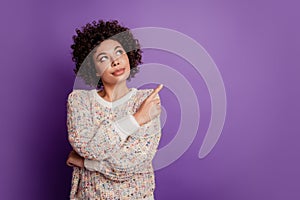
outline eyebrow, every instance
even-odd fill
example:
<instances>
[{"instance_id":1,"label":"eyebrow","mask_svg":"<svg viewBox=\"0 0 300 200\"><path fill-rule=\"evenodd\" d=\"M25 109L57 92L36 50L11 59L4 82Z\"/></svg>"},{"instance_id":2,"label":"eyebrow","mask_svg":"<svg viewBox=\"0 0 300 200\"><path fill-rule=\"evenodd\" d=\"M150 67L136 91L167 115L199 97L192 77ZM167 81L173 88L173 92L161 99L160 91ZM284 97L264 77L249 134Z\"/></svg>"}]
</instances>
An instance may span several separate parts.
<instances>
[{"instance_id":1,"label":"eyebrow","mask_svg":"<svg viewBox=\"0 0 300 200\"><path fill-rule=\"evenodd\" d=\"M96 57L97 60L100 55L105 55L107 53L103 52L101 53L99 53ZM122 47L118 45L118 47L117 45L114 49L114 51L119 48L120 48Z\"/></svg>"}]
</instances>

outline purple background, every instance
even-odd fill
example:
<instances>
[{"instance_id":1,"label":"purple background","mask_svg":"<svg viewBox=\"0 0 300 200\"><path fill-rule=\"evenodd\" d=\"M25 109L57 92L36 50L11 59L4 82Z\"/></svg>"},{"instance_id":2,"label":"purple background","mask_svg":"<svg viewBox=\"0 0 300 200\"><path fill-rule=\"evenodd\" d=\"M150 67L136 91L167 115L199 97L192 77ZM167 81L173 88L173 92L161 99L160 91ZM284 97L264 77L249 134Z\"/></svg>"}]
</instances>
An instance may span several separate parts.
<instances>
[{"instance_id":1,"label":"purple background","mask_svg":"<svg viewBox=\"0 0 300 200\"><path fill-rule=\"evenodd\" d=\"M97 19L117 19L130 28L153 26L168 28L179 31L193 38L207 50L217 65L222 75L226 89L228 105L225 125L219 141L209 156L201 160L197 156L210 119L210 105L209 94L203 80L183 59L165 52L150 50L145 51L144 62L157 62L172 66L188 79L197 92L201 114L198 133L193 143L181 158L166 168L156 171L156 188L155 195L157 200L205 199L210 200L263 200L267 199L280 200L284 199L295 200L300 199L300 147L299 143L300 95L300 70L299 59L300 51L299 4L295 1L241 1L237 0L225 1L218 0L206 1L102 1L98 0L82 1L75 0L59 1L23 1L8 0L0 2L1 35L0 39L1 49L1 144L0 199L31 199L68 199L72 169L64 164L71 148L67 140L66 123L66 98L73 88L74 78L70 50L71 38L76 28ZM178 102L166 87L161 93L163 103L168 112L168 118L163 131L163 136L160 147L165 145L176 135L179 111Z\"/></svg>"}]
</instances>

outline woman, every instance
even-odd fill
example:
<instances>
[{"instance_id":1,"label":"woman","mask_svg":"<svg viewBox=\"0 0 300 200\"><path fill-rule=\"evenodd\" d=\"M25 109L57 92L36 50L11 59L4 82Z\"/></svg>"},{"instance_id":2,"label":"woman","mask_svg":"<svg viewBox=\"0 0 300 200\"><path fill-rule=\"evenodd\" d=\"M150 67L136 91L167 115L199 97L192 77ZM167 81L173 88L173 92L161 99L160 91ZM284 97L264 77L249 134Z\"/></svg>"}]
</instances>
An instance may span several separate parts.
<instances>
[{"instance_id":1,"label":"woman","mask_svg":"<svg viewBox=\"0 0 300 200\"><path fill-rule=\"evenodd\" d=\"M141 62L141 52L139 43L133 36L128 28L119 25L117 21L111 21L105 22L101 20L87 25L81 31L76 28L77 36L73 36L74 43L71 47L73 51L73 60L76 64L75 73L81 77L88 84L97 88L90 90L74 90L69 94L67 104L67 116L68 138L73 150L68 157L67 164L74 167L73 172L70 199L154 199L153 193L155 188L155 181L152 160L157 150L161 135L160 118L160 99L158 93L162 88L162 84L155 89L145 89L127 88L127 81L138 72L138 66Z\"/></svg>"}]
</instances>

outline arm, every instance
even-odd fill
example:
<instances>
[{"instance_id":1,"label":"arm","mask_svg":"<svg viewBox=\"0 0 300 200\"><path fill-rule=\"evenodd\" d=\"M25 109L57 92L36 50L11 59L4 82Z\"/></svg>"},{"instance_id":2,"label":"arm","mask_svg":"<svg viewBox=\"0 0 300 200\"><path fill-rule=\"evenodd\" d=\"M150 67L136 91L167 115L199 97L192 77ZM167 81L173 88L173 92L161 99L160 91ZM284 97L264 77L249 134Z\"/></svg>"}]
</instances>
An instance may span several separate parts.
<instances>
[{"instance_id":1,"label":"arm","mask_svg":"<svg viewBox=\"0 0 300 200\"><path fill-rule=\"evenodd\" d=\"M128 137L128 139L124 145L116 152L110 157L104 160L99 161L87 159L84 160L84 164L85 168L91 171L96 171L100 172L106 176L110 179L115 180L125 180L129 178L136 173L143 172L151 163L155 155L161 137L160 126L157 131L152 134L148 134L149 128L152 129L154 124L161 124L156 122L160 121L158 116L155 120L150 123L144 125L144 132L139 132L138 134L144 134L144 136L138 136L134 134Z\"/></svg>"},{"instance_id":2,"label":"arm","mask_svg":"<svg viewBox=\"0 0 300 200\"><path fill-rule=\"evenodd\" d=\"M112 154L118 151L124 143L125 139L131 134L135 132L139 127L139 125L134 123L131 116L129 115L115 122L105 119L101 125L95 126L92 119L88 97L85 91L75 90L70 93L68 97L67 108L67 117L68 139L71 145L76 152L82 157L94 160L102 160L108 158ZM131 126L127 126L127 128L120 130L120 127L126 127L125 125L131 123Z\"/></svg>"},{"instance_id":3,"label":"arm","mask_svg":"<svg viewBox=\"0 0 300 200\"><path fill-rule=\"evenodd\" d=\"M109 178L113 180L125 180L130 177L136 173L145 171L146 167L149 167L154 157L158 147L161 136L160 114L153 119L149 122L145 124L135 133L129 136L127 140L121 148L117 151L110 157L106 159L98 161L87 159L84 160L84 164L85 168L91 171L96 171L100 172Z\"/></svg>"}]
</instances>

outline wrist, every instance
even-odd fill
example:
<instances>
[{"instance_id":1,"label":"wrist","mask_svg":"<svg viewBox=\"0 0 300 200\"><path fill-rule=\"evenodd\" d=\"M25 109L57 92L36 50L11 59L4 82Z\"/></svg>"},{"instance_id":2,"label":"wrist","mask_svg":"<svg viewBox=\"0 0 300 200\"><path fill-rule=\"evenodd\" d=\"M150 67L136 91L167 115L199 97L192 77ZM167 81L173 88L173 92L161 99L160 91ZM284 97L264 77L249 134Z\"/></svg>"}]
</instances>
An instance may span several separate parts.
<instances>
[{"instance_id":1,"label":"wrist","mask_svg":"<svg viewBox=\"0 0 300 200\"><path fill-rule=\"evenodd\" d=\"M83 168L84 168L84 160L86 159L82 158L80 163L80 167Z\"/></svg>"}]
</instances>

